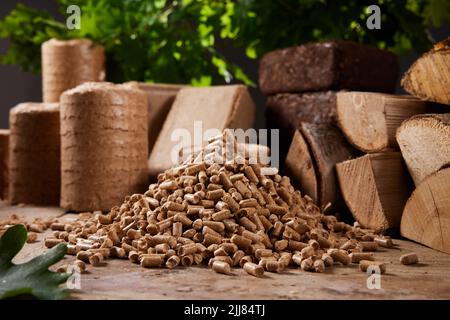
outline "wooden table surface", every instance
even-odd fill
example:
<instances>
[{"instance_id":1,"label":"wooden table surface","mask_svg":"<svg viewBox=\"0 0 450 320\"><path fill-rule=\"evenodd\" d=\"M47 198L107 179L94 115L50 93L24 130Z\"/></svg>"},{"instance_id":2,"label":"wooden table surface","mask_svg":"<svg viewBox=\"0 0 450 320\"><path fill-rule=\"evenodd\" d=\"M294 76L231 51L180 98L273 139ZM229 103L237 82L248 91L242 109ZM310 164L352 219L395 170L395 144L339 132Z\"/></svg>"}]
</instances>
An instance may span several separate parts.
<instances>
[{"instance_id":1,"label":"wooden table surface","mask_svg":"<svg viewBox=\"0 0 450 320\"><path fill-rule=\"evenodd\" d=\"M265 272L265 278L256 278L248 275L241 269L233 269L233 275L229 276L217 274L205 266L197 266L188 268L164 269L145 269L126 260L108 260L104 266L98 267L87 266L88 273L81 275L81 290L74 291L71 296L75 299L250 299L450 299L450 256L407 240L396 240L396 249L383 249L375 253L376 259L387 263L387 273L381 276L381 289L367 289L367 275L359 270L357 265L345 266L335 266L322 274L309 273L293 268L279 274ZM14 213L30 221L37 217L58 217L62 221L76 218L75 214L65 214L62 209L53 207L33 207L29 206L19 207L0 204L0 221ZM46 250L42 241L51 231L39 235L37 242L25 246L13 262L20 263L38 255ZM399 255L413 251L419 255L420 265L404 266L399 263ZM66 264L75 258L68 255L64 260L56 265Z\"/></svg>"}]
</instances>

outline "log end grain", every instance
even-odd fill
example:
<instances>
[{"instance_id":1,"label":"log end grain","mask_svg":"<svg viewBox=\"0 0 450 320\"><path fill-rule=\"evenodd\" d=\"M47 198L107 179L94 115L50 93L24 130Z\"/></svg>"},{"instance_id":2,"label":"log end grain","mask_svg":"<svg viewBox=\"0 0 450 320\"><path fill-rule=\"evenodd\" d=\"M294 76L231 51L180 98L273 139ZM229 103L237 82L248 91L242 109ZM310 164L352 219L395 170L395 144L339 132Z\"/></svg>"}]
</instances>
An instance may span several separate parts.
<instances>
[{"instance_id":1,"label":"log end grain","mask_svg":"<svg viewBox=\"0 0 450 320\"><path fill-rule=\"evenodd\" d=\"M450 168L446 168L431 175L420 183L407 202L404 209L400 227L400 231L401 235L409 239L443 252L450 253Z\"/></svg>"},{"instance_id":2,"label":"log end grain","mask_svg":"<svg viewBox=\"0 0 450 320\"><path fill-rule=\"evenodd\" d=\"M380 231L398 227L400 223L403 207L410 194L411 186L400 152L385 152L381 153L368 154L364 156L337 164L337 173L340 187L345 201L355 219L364 227Z\"/></svg>"},{"instance_id":3,"label":"log end grain","mask_svg":"<svg viewBox=\"0 0 450 320\"><path fill-rule=\"evenodd\" d=\"M401 82L402 87L409 93L424 100L450 105L450 49L449 44L450 38L449 38L437 44L431 51L426 53L415 62L405 74Z\"/></svg>"},{"instance_id":4,"label":"log end grain","mask_svg":"<svg viewBox=\"0 0 450 320\"><path fill-rule=\"evenodd\" d=\"M428 176L442 168L450 164L450 114L425 114L421 115L417 115L403 122L397 131L396 137L407 166L416 186L417 186Z\"/></svg>"},{"instance_id":5,"label":"log end grain","mask_svg":"<svg viewBox=\"0 0 450 320\"><path fill-rule=\"evenodd\" d=\"M299 184L299 189L305 194L311 197L316 204L318 197L318 184L315 166L310 149L302 134L297 130L295 133L285 161L285 166L287 171L294 180L295 182Z\"/></svg>"},{"instance_id":6,"label":"log end grain","mask_svg":"<svg viewBox=\"0 0 450 320\"><path fill-rule=\"evenodd\" d=\"M366 152L377 152L391 148L396 148L398 147L395 137L396 130L403 120L419 113L424 113L426 109L426 103L419 100L413 97L405 96L398 96L378 93L366 92L338 92L336 105L337 113L337 121L339 126L342 130L350 143L360 150Z\"/></svg>"}]
</instances>

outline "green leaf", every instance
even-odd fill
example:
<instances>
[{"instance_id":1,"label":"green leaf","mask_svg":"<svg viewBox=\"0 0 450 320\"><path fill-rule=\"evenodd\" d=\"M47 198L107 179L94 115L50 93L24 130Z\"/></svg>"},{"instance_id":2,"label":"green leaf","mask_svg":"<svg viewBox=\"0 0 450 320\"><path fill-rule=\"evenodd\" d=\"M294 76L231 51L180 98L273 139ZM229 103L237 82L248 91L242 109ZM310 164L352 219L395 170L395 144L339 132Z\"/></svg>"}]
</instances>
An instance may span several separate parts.
<instances>
[{"instance_id":1,"label":"green leaf","mask_svg":"<svg viewBox=\"0 0 450 320\"><path fill-rule=\"evenodd\" d=\"M15 264L11 261L19 252L23 247L27 238L27 233L26 228L22 225L15 225L6 231L0 240L0 299L12 298L19 295L26 294L32 295L39 299L63 299L67 297L67 290L60 287L71 275L67 273L58 273L49 271L48 268L63 258L67 250L66 244L60 244L47 251L43 254L23 264Z\"/></svg>"}]
</instances>

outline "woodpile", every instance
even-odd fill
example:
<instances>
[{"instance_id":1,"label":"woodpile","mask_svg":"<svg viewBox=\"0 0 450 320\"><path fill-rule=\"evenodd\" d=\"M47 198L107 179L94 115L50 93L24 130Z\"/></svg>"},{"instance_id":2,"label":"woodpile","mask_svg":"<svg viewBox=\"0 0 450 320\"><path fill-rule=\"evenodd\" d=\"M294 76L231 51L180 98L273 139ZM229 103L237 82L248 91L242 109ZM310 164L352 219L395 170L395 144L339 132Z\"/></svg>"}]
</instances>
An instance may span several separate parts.
<instances>
[{"instance_id":1,"label":"woodpile","mask_svg":"<svg viewBox=\"0 0 450 320\"><path fill-rule=\"evenodd\" d=\"M10 130L6 129L1 129L0 132L0 200L8 200L8 185L9 181L8 177L9 173L8 174L9 168L9 142Z\"/></svg>"},{"instance_id":2,"label":"woodpile","mask_svg":"<svg viewBox=\"0 0 450 320\"><path fill-rule=\"evenodd\" d=\"M112 206L121 201L125 195L144 191L148 182L147 164L148 150L148 113L146 95L135 85L130 84L118 85L107 83L86 83L63 93L61 100L61 207L73 211L109 210Z\"/></svg>"},{"instance_id":3,"label":"woodpile","mask_svg":"<svg viewBox=\"0 0 450 320\"><path fill-rule=\"evenodd\" d=\"M403 122L397 131L396 137L407 166L416 186L404 209L400 229L401 234L405 237L443 252L450 253L450 203L449 199L450 187L450 129L450 113L443 114L429 114L417 115ZM437 105L434 109L441 112L450 106L450 59L449 38L436 44L432 50L421 57L412 65L402 79L402 85L406 91L421 99L448 105Z\"/></svg>"},{"instance_id":4,"label":"woodpile","mask_svg":"<svg viewBox=\"0 0 450 320\"><path fill-rule=\"evenodd\" d=\"M60 96L64 91L75 87L85 82L99 81L103 81L105 77L105 55L103 47L87 39L63 40L51 39L42 44L42 67L43 99L44 102L59 102Z\"/></svg>"},{"instance_id":5,"label":"woodpile","mask_svg":"<svg viewBox=\"0 0 450 320\"><path fill-rule=\"evenodd\" d=\"M259 81L262 92L267 95L267 104L266 115L268 128L281 129L281 159L285 158L284 169L292 174L301 190L313 198L321 207L330 204L338 208L342 202L335 171L335 164L349 159L358 154L347 142L337 126L337 98L341 90L364 90L384 92L394 92L398 70L398 63L395 55L382 50L346 41L331 41L309 44L270 52L263 57L260 63Z\"/></svg>"},{"instance_id":6,"label":"woodpile","mask_svg":"<svg viewBox=\"0 0 450 320\"><path fill-rule=\"evenodd\" d=\"M206 141L202 138L203 132L211 129L220 131L226 128L238 128L247 129L252 127L255 117L255 106L249 93L246 87L242 85L229 85L227 86L218 86L198 88L184 88L179 91L154 146L149 159L149 170L151 178L155 179L158 174L177 164L177 159L173 159L176 147L180 151L186 148L198 148L203 146ZM179 133L175 138L181 141L173 140L171 137L174 132Z\"/></svg>"},{"instance_id":7,"label":"woodpile","mask_svg":"<svg viewBox=\"0 0 450 320\"><path fill-rule=\"evenodd\" d=\"M41 205L59 205L60 187L60 110L58 103L22 103L11 109L9 119L10 126L9 173L9 199L12 204L25 203Z\"/></svg>"}]
</instances>

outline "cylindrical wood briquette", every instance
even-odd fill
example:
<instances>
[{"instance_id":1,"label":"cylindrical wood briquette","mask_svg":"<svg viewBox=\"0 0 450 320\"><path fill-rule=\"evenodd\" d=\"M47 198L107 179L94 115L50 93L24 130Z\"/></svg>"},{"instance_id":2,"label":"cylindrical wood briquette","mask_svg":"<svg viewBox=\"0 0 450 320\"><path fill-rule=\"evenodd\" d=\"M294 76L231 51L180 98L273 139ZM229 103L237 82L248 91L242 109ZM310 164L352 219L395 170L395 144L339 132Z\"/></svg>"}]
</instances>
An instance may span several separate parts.
<instances>
[{"instance_id":1,"label":"cylindrical wood briquette","mask_svg":"<svg viewBox=\"0 0 450 320\"><path fill-rule=\"evenodd\" d=\"M9 120L10 124L9 171L9 199L13 204L24 203L43 205L58 205L60 196L60 109L58 104L48 103L22 103L10 110Z\"/></svg>"},{"instance_id":2,"label":"cylindrical wood briquette","mask_svg":"<svg viewBox=\"0 0 450 320\"><path fill-rule=\"evenodd\" d=\"M125 195L141 192L146 189L148 176L147 165L148 144L147 125L147 103L145 93L139 90L133 84L121 85L116 85L109 83L86 83L73 89L66 91L61 97L61 207L68 210L79 211L108 210L122 201Z\"/></svg>"},{"instance_id":3,"label":"cylindrical wood briquette","mask_svg":"<svg viewBox=\"0 0 450 320\"><path fill-rule=\"evenodd\" d=\"M67 90L75 87L85 82L103 81L105 77L105 71L104 67L105 61L105 55L103 47L87 39L63 40L52 39L43 43L41 48L42 54L42 66L43 102L58 102L62 93Z\"/></svg>"}]
</instances>

